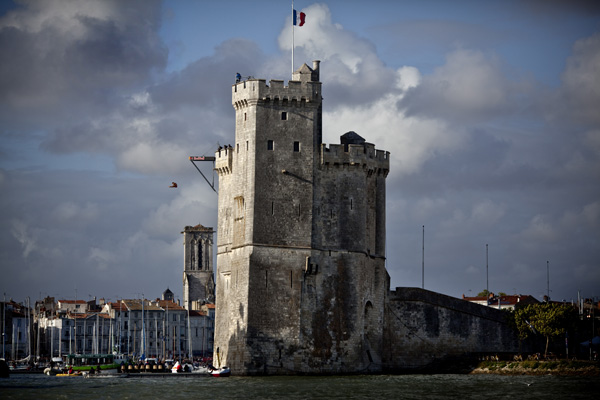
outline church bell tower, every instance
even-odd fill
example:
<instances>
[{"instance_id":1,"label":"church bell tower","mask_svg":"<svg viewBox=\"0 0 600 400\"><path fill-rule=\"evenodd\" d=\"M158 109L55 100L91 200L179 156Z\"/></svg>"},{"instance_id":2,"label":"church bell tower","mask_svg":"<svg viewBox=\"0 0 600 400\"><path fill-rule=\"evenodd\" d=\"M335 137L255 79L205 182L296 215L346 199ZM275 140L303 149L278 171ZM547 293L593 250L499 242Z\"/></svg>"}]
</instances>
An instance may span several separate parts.
<instances>
[{"instance_id":1,"label":"church bell tower","mask_svg":"<svg viewBox=\"0 0 600 400\"><path fill-rule=\"evenodd\" d=\"M184 247L183 300L185 309L194 310L199 309L199 306L206 303L214 303L215 299L215 290L212 250L213 244L213 229L205 227L199 224L195 226L186 226L183 231Z\"/></svg>"}]
</instances>

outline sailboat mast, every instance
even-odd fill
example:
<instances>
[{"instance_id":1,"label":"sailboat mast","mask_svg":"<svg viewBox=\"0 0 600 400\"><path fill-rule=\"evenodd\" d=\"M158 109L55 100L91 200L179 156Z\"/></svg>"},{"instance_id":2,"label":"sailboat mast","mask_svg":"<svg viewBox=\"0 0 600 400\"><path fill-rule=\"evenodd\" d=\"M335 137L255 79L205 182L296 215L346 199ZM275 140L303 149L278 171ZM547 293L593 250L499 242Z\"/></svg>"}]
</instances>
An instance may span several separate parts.
<instances>
[{"instance_id":1,"label":"sailboat mast","mask_svg":"<svg viewBox=\"0 0 600 400\"><path fill-rule=\"evenodd\" d=\"M145 358L146 348L145 339L145 328L144 309L144 296L142 293L142 343L140 351L142 354L142 359Z\"/></svg>"}]
</instances>

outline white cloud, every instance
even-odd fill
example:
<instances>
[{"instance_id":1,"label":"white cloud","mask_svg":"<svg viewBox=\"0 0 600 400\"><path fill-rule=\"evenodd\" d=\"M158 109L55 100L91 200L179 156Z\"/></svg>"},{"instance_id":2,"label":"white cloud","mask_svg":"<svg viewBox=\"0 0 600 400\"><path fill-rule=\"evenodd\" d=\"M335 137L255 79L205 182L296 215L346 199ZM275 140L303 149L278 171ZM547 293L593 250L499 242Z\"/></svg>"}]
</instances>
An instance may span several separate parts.
<instances>
[{"instance_id":1,"label":"white cloud","mask_svg":"<svg viewBox=\"0 0 600 400\"><path fill-rule=\"evenodd\" d=\"M88 259L89 262L94 263L99 270L104 271L109 270L109 266L117 260L115 255L114 250L107 250L96 247L91 247L90 252Z\"/></svg>"},{"instance_id":2,"label":"white cloud","mask_svg":"<svg viewBox=\"0 0 600 400\"><path fill-rule=\"evenodd\" d=\"M366 105L341 107L332 112L323 112L324 142L339 143L339 136L351 130L364 137L368 142L375 143L378 149L390 151L391 170L399 176L416 172L421 166L438 153L451 152L459 148L466 135L458 129L452 129L444 122L432 119L423 119L407 117L395 107L399 96L389 95L379 100Z\"/></svg>"},{"instance_id":3,"label":"white cloud","mask_svg":"<svg viewBox=\"0 0 600 400\"><path fill-rule=\"evenodd\" d=\"M421 83L422 77L420 72L417 68L408 66L403 66L402 68L398 69L397 74L398 78L395 85L398 89L407 90L416 87Z\"/></svg>"},{"instance_id":4,"label":"white cloud","mask_svg":"<svg viewBox=\"0 0 600 400\"><path fill-rule=\"evenodd\" d=\"M302 10L308 15L305 26L294 28L294 43L299 48L303 48L305 56L311 59L336 59L352 73L357 74L365 60L374 60L368 56L374 54L374 49L372 43L358 37L353 33L344 29L341 25L332 23L332 17L329 8L324 4L314 4ZM292 25L290 20L279 37L279 45L281 49L291 51L292 41Z\"/></svg>"},{"instance_id":5,"label":"white cloud","mask_svg":"<svg viewBox=\"0 0 600 400\"><path fill-rule=\"evenodd\" d=\"M172 191L175 197L169 202L160 205L155 209L144 219L141 229L144 232L149 232L153 238L156 232L170 232L170 237L172 237L174 232L178 233L187 225L195 225L199 223L208 224L208 221L214 219L208 215L214 211L215 204L211 203L217 198L204 182L199 176L197 183L192 184L184 188L180 187ZM200 193L208 193L208 196L199 196Z\"/></svg>"},{"instance_id":6,"label":"white cloud","mask_svg":"<svg viewBox=\"0 0 600 400\"><path fill-rule=\"evenodd\" d=\"M496 204L488 199L481 202L474 204L471 213L471 220L479 226L484 227L490 227L499 221L504 216L506 208L504 204Z\"/></svg>"},{"instance_id":7,"label":"white cloud","mask_svg":"<svg viewBox=\"0 0 600 400\"><path fill-rule=\"evenodd\" d=\"M494 230L495 224L500 224L505 214L506 205L487 199L479 201L463 197L464 204L452 205L454 208L449 205L442 211L445 213L438 218L443 218L440 223L440 235L446 238L475 235L480 236L489 236Z\"/></svg>"},{"instance_id":8,"label":"white cloud","mask_svg":"<svg viewBox=\"0 0 600 400\"><path fill-rule=\"evenodd\" d=\"M409 115L416 115L441 118L462 123L485 120L506 113L515 106L513 102L518 94L526 88L514 84L507 80L497 57L493 55L487 55L480 51L464 49L459 49L447 54L445 65L437 67L431 75L422 76L420 85L414 87L403 99L401 103Z\"/></svg>"},{"instance_id":9,"label":"white cloud","mask_svg":"<svg viewBox=\"0 0 600 400\"><path fill-rule=\"evenodd\" d=\"M99 208L98 204L88 202L83 206L72 201L67 201L58 205L54 210L54 214L60 223L70 222L74 221L78 223L86 222L86 223L95 221L99 215Z\"/></svg>"},{"instance_id":10,"label":"white cloud","mask_svg":"<svg viewBox=\"0 0 600 400\"><path fill-rule=\"evenodd\" d=\"M37 241L28 227L22 220L14 219L12 222L12 227L11 231L12 235L21 245L23 250L22 254L24 258L27 258L31 253L37 249Z\"/></svg>"},{"instance_id":11,"label":"white cloud","mask_svg":"<svg viewBox=\"0 0 600 400\"><path fill-rule=\"evenodd\" d=\"M446 200L442 198L436 198L424 197L417 200L416 204L412 208L411 215L417 220L424 220L429 217L435 215L439 215L440 212L445 212L447 204Z\"/></svg>"},{"instance_id":12,"label":"white cloud","mask_svg":"<svg viewBox=\"0 0 600 400\"><path fill-rule=\"evenodd\" d=\"M563 110L562 115L581 121L596 124L600 123L600 114L597 109L600 109L600 32L589 37L578 40L573 47L573 54L568 58L566 67L562 76L563 85L558 102L562 104L555 104L558 111Z\"/></svg>"},{"instance_id":13,"label":"white cloud","mask_svg":"<svg viewBox=\"0 0 600 400\"><path fill-rule=\"evenodd\" d=\"M535 215L530 221L528 226L520 235L523 244L528 245L534 245L540 242L555 242L559 237L559 235L555 225L546 217L542 215Z\"/></svg>"},{"instance_id":14,"label":"white cloud","mask_svg":"<svg viewBox=\"0 0 600 400\"><path fill-rule=\"evenodd\" d=\"M37 33L49 27L60 31L63 35L73 37L73 39L84 35L86 31L84 26L80 22L79 17L86 16L106 20L115 20L119 18L119 8L115 6L115 2L108 0L100 2L96 1L62 0L47 0L43 1L29 0L19 0L23 8L11 11L0 20L0 28L5 27L11 27L21 29L30 32Z\"/></svg>"}]
</instances>

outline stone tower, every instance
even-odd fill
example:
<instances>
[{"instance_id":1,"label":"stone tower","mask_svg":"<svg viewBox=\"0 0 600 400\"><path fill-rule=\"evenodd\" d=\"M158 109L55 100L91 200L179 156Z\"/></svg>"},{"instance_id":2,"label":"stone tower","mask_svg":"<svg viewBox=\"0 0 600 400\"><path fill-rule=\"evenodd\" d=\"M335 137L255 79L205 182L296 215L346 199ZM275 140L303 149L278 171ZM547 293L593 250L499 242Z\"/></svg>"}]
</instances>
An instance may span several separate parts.
<instances>
[{"instance_id":1,"label":"stone tower","mask_svg":"<svg viewBox=\"0 0 600 400\"><path fill-rule=\"evenodd\" d=\"M234 145L217 150L215 168L219 175L216 312L214 358L231 367L234 374L349 373L381 369L384 306L389 286L389 277L385 268L385 181L389 168L389 153L378 150L354 132L343 135L341 145L322 145L322 104L319 62L315 61L312 69L305 64L296 71L286 87L282 80L251 79L236 83L232 88L232 100L235 110L236 128Z\"/></svg>"},{"instance_id":2,"label":"stone tower","mask_svg":"<svg viewBox=\"0 0 600 400\"><path fill-rule=\"evenodd\" d=\"M184 254L183 295L184 307L189 310L199 309L199 305L206 303L214 303L215 297L214 289L215 285L213 271L213 229L205 227L199 224L195 226L186 226L183 232L181 232L184 236Z\"/></svg>"}]
</instances>

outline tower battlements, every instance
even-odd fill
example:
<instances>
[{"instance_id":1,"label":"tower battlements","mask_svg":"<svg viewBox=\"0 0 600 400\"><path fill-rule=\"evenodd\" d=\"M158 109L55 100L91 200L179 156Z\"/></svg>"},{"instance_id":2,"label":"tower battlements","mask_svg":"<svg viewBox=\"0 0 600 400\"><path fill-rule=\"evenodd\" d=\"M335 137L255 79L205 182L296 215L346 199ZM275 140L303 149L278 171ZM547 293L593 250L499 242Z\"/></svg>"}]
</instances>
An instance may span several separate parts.
<instances>
[{"instance_id":1,"label":"tower battlements","mask_svg":"<svg viewBox=\"0 0 600 400\"><path fill-rule=\"evenodd\" d=\"M234 153L233 147L229 146L221 147L215 152L215 169L219 175L230 174L232 170L233 153Z\"/></svg>"},{"instance_id":2,"label":"tower battlements","mask_svg":"<svg viewBox=\"0 0 600 400\"><path fill-rule=\"evenodd\" d=\"M316 107L321 101L321 84L319 81L319 61L314 61L312 69L305 64L293 73L293 79L288 82L288 86L284 86L284 80L270 80L268 86L265 79L255 79L253 78L239 82L232 86L232 104L236 110L242 108L246 107L250 104L267 103L271 102L283 106L287 105L303 107L313 102Z\"/></svg>"},{"instance_id":3,"label":"tower battlements","mask_svg":"<svg viewBox=\"0 0 600 400\"><path fill-rule=\"evenodd\" d=\"M298 106L300 107L304 106L308 103L313 103L318 104L321 100L321 84L317 82L288 81L288 86L284 86L284 80L271 80L268 86L265 79L251 79L249 80L237 83L232 88L232 104L236 110L241 108L248 107L249 104L265 103L272 102L281 105Z\"/></svg>"},{"instance_id":4,"label":"tower battlements","mask_svg":"<svg viewBox=\"0 0 600 400\"><path fill-rule=\"evenodd\" d=\"M375 149L374 144L368 143L362 144L343 144L337 145L331 144L328 148L326 144L321 145L321 165L342 166L346 165L360 167L368 171L374 171L385 176L389 173L389 152Z\"/></svg>"}]
</instances>

